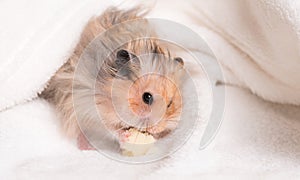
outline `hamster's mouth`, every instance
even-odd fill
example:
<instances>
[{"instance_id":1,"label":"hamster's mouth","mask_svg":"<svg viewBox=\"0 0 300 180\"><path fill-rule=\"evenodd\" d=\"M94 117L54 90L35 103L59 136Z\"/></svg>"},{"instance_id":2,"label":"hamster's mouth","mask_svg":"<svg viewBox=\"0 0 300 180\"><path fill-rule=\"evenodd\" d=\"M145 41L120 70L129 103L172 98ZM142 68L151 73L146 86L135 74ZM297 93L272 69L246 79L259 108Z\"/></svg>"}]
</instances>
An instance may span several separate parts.
<instances>
[{"instance_id":1,"label":"hamster's mouth","mask_svg":"<svg viewBox=\"0 0 300 180\"><path fill-rule=\"evenodd\" d=\"M142 133L146 133L151 135L156 139L164 138L166 136L172 131L168 129L166 129L160 132L156 133L155 133L152 131L148 130L144 128L142 129L132 126L127 126L129 127L125 127L120 130L119 134L123 134L122 133L131 129L136 129Z\"/></svg>"}]
</instances>

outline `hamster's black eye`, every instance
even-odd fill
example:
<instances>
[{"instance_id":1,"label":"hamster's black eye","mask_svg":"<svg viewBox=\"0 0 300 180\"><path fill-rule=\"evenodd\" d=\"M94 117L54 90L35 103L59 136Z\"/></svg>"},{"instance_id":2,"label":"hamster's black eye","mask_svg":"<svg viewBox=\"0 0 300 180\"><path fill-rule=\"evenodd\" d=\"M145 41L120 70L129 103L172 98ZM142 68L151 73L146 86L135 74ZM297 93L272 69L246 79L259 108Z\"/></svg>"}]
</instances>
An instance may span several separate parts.
<instances>
[{"instance_id":1,"label":"hamster's black eye","mask_svg":"<svg viewBox=\"0 0 300 180\"><path fill-rule=\"evenodd\" d=\"M173 59L182 65L184 65L184 63L183 59L179 57L176 57Z\"/></svg>"},{"instance_id":2,"label":"hamster's black eye","mask_svg":"<svg viewBox=\"0 0 300 180\"><path fill-rule=\"evenodd\" d=\"M130 57L130 56L129 52L123 49L122 49L118 51L116 55L117 56L116 60L116 64L118 68L120 68L126 64L128 61L129 63Z\"/></svg>"},{"instance_id":3,"label":"hamster's black eye","mask_svg":"<svg viewBox=\"0 0 300 180\"><path fill-rule=\"evenodd\" d=\"M118 51L117 54L117 58L129 60L130 59L130 55L129 55L128 51L127 51L123 49L122 49Z\"/></svg>"},{"instance_id":4,"label":"hamster's black eye","mask_svg":"<svg viewBox=\"0 0 300 180\"><path fill-rule=\"evenodd\" d=\"M147 92L145 92L142 97L143 98L143 102L146 104L151 105L153 102L153 97L151 93Z\"/></svg>"}]
</instances>

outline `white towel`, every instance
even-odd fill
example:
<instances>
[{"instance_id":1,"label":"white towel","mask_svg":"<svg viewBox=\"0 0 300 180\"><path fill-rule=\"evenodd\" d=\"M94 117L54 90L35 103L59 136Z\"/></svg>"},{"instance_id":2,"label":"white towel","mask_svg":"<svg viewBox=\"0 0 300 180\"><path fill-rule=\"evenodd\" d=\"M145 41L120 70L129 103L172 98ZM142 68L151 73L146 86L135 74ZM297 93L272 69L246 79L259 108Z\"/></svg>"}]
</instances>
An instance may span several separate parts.
<instances>
[{"instance_id":1,"label":"white towel","mask_svg":"<svg viewBox=\"0 0 300 180\"><path fill-rule=\"evenodd\" d=\"M162 18L168 18L192 26L200 25L209 28L212 32L201 32L225 68L235 75L235 82L230 78L226 78L229 82L250 88L255 93L268 100L284 103L300 104L300 62L300 31L300 1L289 1L271 0L267 1L251 0L242 1L234 0L218 1L214 0L208 1L193 1L193 5L185 4L176 5L183 9L175 9L179 15L184 10L190 13L190 17L175 16L171 13L174 3L157 3L158 14L163 14ZM0 20L1 24L0 33L0 111L15 104L32 99L44 88L47 81L68 57L76 43L80 33L86 21L93 15L99 14L109 5L117 4L118 0L111 2L94 0L82 1L72 1L68 0L43 2L31 0L33 1L0 1ZM191 19L197 20L191 24Z\"/></svg>"},{"instance_id":2,"label":"white towel","mask_svg":"<svg viewBox=\"0 0 300 180\"><path fill-rule=\"evenodd\" d=\"M161 164L153 169L148 166L131 166L113 161L95 152L84 152L77 150L75 146L59 134L59 126L54 111L45 101L37 100L13 107L0 113L0 179L91 179L120 179L162 179L227 179L280 178L299 179L299 120L299 107L278 105L265 102L243 90L235 88L228 88L226 98L231 100L226 103L226 113L220 131L211 145L206 150L198 150L201 136L201 130L196 128L196 132L183 148ZM76 42L84 23L93 14L98 14L109 4L102 4L98 6L96 1L40 1L32 0L26 1L0 1L0 17L1 21L0 36L0 77L1 81L0 90L0 109L31 99L42 89L49 78L68 56ZM265 71L261 72L261 76L254 74L263 85L254 89L247 76L251 74L243 63L252 61L244 51L233 42L207 24L199 28L199 18L203 16L198 13L196 23L192 23L189 16L183 16L182 7L189 7L191 12L191 6L187 4L171 3L167 1L160 1L156 6L159 11L152 17L161 17L184 23L203 35L223 64L231 69L236 69L238 65L231 65L229 59L235 62L240 62L245 74L227 77L232 82L238 83L238 79L233 81L232 77L240 78L239 83L270 100L295 103L287 94L283 94L276 99L261 93L261 88L270 84L274 84L273 79L269 82L262 79L267 76ZM209 95L204 93L203 107L201 113L206 121L208 116L207 105L211 102L206 99ZM204 10L197 8L197 13L209 11L203 3ZM296 92L294 87L290 87L291 95L295 97ZM249 66L253 72L258 72L256 68ZM282 82L273 86L283 87ZM209 4L215 2L211 0L204 2ZM231 8L235 6L228 1L227 1ZM227 16L219 16L221 20Z\"/></svg>"},{"instance_id":3,"label":"white towel","mask_svg":"<svg viewBox=\"0 0 300 180\"><path fill-rule=\"evenodd\" d=\"M0 23L1 21L0 35L0 111L19 103L30 100L36 96L38 92L42 91L46 83L55 72L67 59L75 45L84 26L91 16L98 15L106 8L111 5L116 5L120 3L117 0L113 1L87 0L88 1L74 0L40 1L37 0L23 1L11 0L13 1L0 1Z\"/></svg>"},{"instance_id":4,"label":"white towel","mask_svg":"<svg viewBox=\"0 0 300 180\"><path fill-rule=\"evenodd\" d=\"M224 66L224 70L234 75L236 79L233 80L227 77L228 82L249 88L256 94L268 100L281 103L300 104L300 1L292 0L246 0L242 1L238 0L226 0L222 1L214 0L194 0L187 12L197 25L204 26L210 30L200 32L205 38L220 61Z\"/></svg>"}]
</instances>

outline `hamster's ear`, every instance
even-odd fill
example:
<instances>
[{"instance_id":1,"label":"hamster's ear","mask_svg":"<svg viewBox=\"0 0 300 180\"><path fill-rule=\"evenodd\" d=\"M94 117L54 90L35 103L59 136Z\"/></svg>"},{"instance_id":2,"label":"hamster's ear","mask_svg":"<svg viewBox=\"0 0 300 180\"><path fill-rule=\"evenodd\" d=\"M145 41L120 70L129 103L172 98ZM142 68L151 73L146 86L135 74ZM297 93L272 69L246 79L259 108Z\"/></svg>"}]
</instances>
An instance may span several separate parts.
<instances>
[{"instance_id":1,"label":"hamster's ear","mask_svg":"<svg viewBox=\"0 0 300 180\"><path fill-rule=\"evenodd\" d=\"M180 57L175 57L174 60L179 63L183 66L184 66L184 62L182 58Z\"/></svg>"}]
</instances>

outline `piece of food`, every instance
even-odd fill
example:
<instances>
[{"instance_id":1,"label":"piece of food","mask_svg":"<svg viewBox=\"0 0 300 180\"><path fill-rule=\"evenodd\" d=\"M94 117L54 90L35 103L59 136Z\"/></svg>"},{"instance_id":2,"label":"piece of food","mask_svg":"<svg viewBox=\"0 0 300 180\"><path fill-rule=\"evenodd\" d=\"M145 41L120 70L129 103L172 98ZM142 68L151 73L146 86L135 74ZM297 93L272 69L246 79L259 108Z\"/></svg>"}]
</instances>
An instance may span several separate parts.
<instances>
[{"instance_id":1,"label":"piece of food","mask_svg":"<svg viewBox=\"0 0 300 180\"><path fill-rule=\"evenodd\" d=\"M156 140L155 139L153 136L148 133L144 132L141 132L136 129L132 128L131 128L128 130L124 131L121 135L120 146L122 150L122 154L126 156L138 156L145 155L154 144Z\"/></svg>"}]
</instances>

